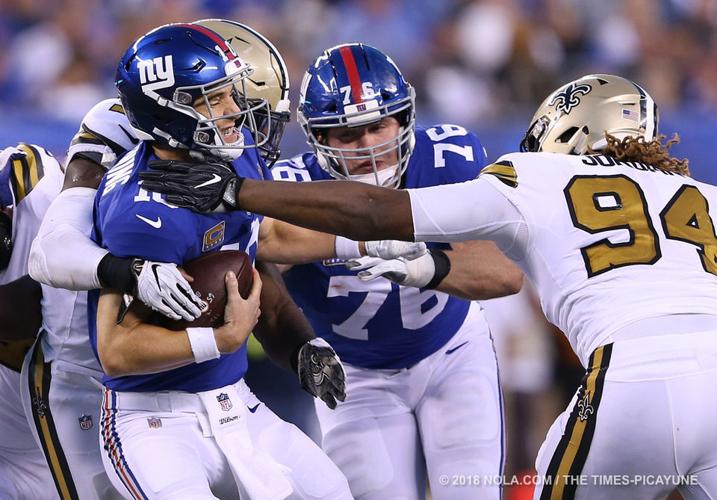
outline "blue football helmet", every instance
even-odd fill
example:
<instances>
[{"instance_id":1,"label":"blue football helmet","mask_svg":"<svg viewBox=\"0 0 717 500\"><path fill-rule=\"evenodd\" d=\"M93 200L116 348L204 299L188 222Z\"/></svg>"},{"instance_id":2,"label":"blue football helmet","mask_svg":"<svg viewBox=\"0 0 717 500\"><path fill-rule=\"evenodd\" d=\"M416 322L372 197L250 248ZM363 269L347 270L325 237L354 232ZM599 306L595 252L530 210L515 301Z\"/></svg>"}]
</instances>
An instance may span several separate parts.
<instances>
[{"instance_id":1,"label":"blue football helmet","mask_svg":"<svg viewBox=\"0 0 717 500\"><path fill-rule=\"evenodd\" d=\"M406 169L415 143L415 95L413 87L405 80L395 63L385 54L373 47L358 43L338 45L327 50L311 64L304 76L301 87L298 120L307 138L308 143L316 153L320 166L335 178L359 180L360 175L351 177L346 160L371 160L373 168L372 180L378 185L397 188ZM388 116L393 116L398 120L400 127L397 136L382 144L364 148L350 148L332 147L327 144L326 133L330 128L347 127L360 127L377 122ZM375 158L396 150L399 158L397 164L379 172Z\"/></svg>"},{"instance_id":2,"label":"blue football helmet","mask_svg":"<svg viewBox=\"0 0 717 500\"><path fill-rule=\"evenodd\" d=\"M210 154L226 159L237 158L243 149L263 146L267 141L267 132L258 130L255 113L263 107L268 115L270 110L266 99L254 99L247 95L245 81L253 72L252 66L240 59L224 38L211 29L194 23L161 26L139 38L125 53L119 62L115 82L127 116L140 139L152 141L175 148ZM228 86L237 111L219 116L212 111L211 98L219 92L225 92ZM252 144L245 142L242 128L249 129L254 139ZM204 106L205 114L199 112L195 106ZM224 137L239 137L228 143Z\"/></svg>"}]
</instances>

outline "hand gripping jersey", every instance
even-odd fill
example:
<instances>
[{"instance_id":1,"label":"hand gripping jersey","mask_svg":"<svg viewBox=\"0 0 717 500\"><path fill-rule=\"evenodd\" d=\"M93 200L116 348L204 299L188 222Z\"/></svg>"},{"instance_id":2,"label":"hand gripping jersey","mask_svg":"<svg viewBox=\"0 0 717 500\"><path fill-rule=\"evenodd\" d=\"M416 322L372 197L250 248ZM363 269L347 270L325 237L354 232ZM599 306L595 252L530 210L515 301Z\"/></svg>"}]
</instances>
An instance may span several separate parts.
<instances>
[{"instance_id":1,"label":"hand gripping jersey","mask_svg":"<svg viewBox=\"0 0 717 500\"><path fill-rule=\"evenodd\" d=\"M309 319L318 336L325 338L345 362L364 368L407 368L441 348L463 324L470 302L433 290L403 287L382 278L369 282L363 282L341 262L333 260L292 267L284 276L288 288L294 299ZM412 188L466 181L475 178L485 163L485 151L475 135L456 125L441 125L416 131L416 145L403 178L402 187ZM313 152L304 154L278 163L271 169L274 179L297 182L332 179L330 175L321 169Z\"/></svg>"},{"instance_id":2,"label":"hand gripping jersey","mask_svg":"<svg viewBox=\"0 0 717 500\"><path fill-rule=\"evenodd\" d=\"M94 240L118 257L137 257L179 264L194 259L207 252L217 251L225 244L234 244L255 258L261 216L241 211L226 213L201 214L167 204L159 194L145 191L138 183L138 173L147 169L147 161L156 159L147 143L141 143L138 147L127 154L107 173L100 185L95 203ZM237 382L244 374L247 368L246 345L236 352L201 364L194 364L153 375L118 377L104 377L103 381L108 388L121 391L148 391L177 390L192 392L205 391ZM258 156L255 149L248 149L232 163L238 175L252 179L271 178L263 162ZM98 290L90 293L90 334L96 352L96 310ZM245 140L252 141L251 136L245 132Z\"/></svg>"},{"instance_id":3,"label":"hand gripping jersey","mask_svg":"<svg viewBox=\"0 0 717 500\"><path fill-rule=\"evenodd\" d=\"M545 316L567 334L573 348L585 365L594 348L614 341L659 333L653 328L636 331L628 326L647 319L679 314L700 314L717 315L717 239L714 222L717 215L717 188L680 175L662 172L651 166L635 162L618 162L606 156L571 156L547 153L508 154L485 168L478 180L431 193L410 192L417 239L437 238L442 241L486 237L491 233L503 240L501 248L514 257L536 287ZM456 200L447 211L435 206L446 197ZM438 208L429 215L425 208L430 206ZM464 214L460 221L455 220L456 211ZM505 210L507 198L512 211Z\"/></svg>"}]
</instances>

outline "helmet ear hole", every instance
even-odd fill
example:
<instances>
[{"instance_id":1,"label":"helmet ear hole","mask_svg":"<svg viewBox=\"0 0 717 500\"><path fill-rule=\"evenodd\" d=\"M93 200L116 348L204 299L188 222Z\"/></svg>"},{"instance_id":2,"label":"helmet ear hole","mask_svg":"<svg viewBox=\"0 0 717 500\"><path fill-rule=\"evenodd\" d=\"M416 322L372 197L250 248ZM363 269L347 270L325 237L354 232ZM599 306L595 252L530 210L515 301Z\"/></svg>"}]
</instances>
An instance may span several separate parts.
<instances>
[{"instance_id":1,"label":"helmet ear hole","mask_svg":"<svg viewBox=\"0 0 717 500\"><path fill-rule=\"evenodd\" d=\"M567 143L572 139L574 135L578 132L579 128L575 126L569 128L565 131L557 138L556 142L561 143Z\"/></svg>"}]
</instances>

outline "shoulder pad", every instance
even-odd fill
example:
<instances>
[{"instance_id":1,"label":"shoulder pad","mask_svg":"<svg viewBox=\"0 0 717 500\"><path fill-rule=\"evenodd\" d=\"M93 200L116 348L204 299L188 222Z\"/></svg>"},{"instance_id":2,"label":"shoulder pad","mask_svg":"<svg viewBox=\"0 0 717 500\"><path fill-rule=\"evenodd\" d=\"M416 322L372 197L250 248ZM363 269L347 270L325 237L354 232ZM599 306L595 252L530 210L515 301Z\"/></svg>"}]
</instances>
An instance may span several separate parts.
<instances>
[{"instance_id":1,"label":"shoulder pad","mask_svg":"<svg viewBox=\"0 0 717 500\"><path fill-rule=\"evenodd\" d=\"M129 123L119 99L108 99L97 104L85 115L79 130L73 138L67 153L66 165L77 155L83 156L107 168L127 151L135 147L139 141Z\"/></svg>"},{"instance_id":2,"label":"shoulder pad","mask_svg":"<svg viewBox=\"0 0 717 500\"><path fill-rule=\"evenodd\" d=\"M14 148L7 148L0 154L0 158L4 157L4 161L0 168L0 180L3 186L8 186L12 200L4 200L5 196L1 196L4 204L18 205L31 192L44 176L47 169L60 169L58 162L50 153L40 146L21 143ZM2 195L2 188L0 188L0 195Z\"/></svg>"},{"instance_id":3,"label":"shoulder pad","mask_svg":"<svg viewBox=\"0 0 717 500\"><path fill-rule=\"evenodd\" d=\"M507 186L514 188L518 186L518 178L517 173L513 164L510 160L501 159L483 168L480 173L479 176L487 175L491 175L495 177Z\"/></svg>"}]
</instances>

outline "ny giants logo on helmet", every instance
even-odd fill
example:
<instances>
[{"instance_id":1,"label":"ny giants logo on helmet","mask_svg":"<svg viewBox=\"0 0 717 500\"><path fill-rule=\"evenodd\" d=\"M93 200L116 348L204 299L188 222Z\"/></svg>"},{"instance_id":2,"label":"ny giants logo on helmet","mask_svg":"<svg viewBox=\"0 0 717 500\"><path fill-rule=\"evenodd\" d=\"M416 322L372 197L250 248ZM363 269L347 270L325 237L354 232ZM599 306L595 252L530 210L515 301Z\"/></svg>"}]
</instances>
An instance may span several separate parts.
<instances>
[{"instance_id":1,"label":"ny giants logo on helmet","mask_svg":"<svg viewBox=\"0 0 717 500\"><path fill-rule=\"evenodd\" d=\"M593 88L588 84L580 84L578 85L571 83L554 95L548 104L555 107L557 111L562 111L568 115L573 108L580 104L580 95L587 95Z\"/></svg>"},{"instance_id":2,"label":"ny giants logo on helmet","mask_svg":"<svg viewBox=\"0 0 717 500\"><path fill-rule=\"evenodd\" d=\"M150 60L138 61L138 71L143 92L154 99L159 97L156 90L174 86L175 80L172 55L167 55L163 57L157 57Z\"/></svg>"}]
</instances>

